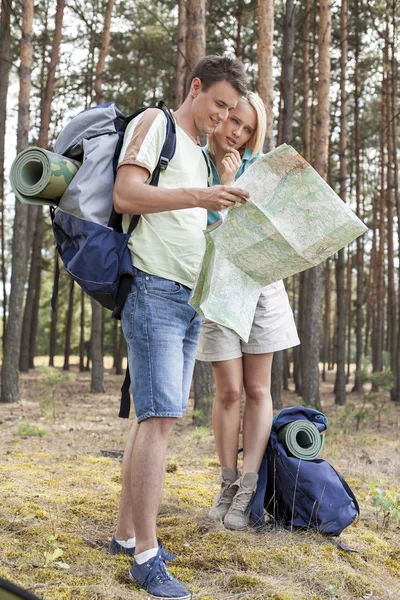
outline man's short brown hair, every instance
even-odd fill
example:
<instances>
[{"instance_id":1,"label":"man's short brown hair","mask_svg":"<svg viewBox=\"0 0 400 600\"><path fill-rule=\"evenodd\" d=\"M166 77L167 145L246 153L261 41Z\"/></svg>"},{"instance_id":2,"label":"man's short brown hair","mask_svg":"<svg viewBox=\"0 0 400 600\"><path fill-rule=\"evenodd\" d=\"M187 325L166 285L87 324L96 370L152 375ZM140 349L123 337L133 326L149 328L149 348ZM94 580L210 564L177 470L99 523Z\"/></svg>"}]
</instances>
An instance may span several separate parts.
<instances>
[{"instance_id":1,"label":"man's short brown hair","mask_svg":"<svg viewBox=\"0 0 400 600\"><path fill-rule=\"evenodd\" d=\"M222 81L226 81L231 84L234 89L242 96L246 94L246 80L244 66L241 61L234 57L226 56L210 55L204 57L198 61L190 74L187 86L188 91L194 78L199 78L202 83L202 91L205 92L214 84Z\"/></svg>"}]
</instances>

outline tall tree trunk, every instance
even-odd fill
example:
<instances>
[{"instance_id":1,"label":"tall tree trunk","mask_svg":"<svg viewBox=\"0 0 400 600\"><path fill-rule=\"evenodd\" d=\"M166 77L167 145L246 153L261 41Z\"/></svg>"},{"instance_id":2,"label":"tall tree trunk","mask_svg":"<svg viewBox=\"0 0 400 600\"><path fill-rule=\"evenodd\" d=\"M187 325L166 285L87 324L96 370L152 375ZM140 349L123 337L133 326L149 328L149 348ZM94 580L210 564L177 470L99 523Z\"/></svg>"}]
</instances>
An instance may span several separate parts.
<instances>
[{"instance_id":1,"label":"tall tree trunk","mask_svg":"<svg viewBox=\"0 0 400 600\"><path fill-rule=\"evenodd\" d=\"M268 152L273 149L273 51L274 19L274 0L258 0L258 44L257 48L258 70L258 92L266 107L267 119L267 128L264 146L264 152Z\"/></svg>"},{"instance_id":2,"label":"tall tree trunk","mask_svg":"<svg viewBox=\"0 0 400 600\"><path fill-rule=\"evenodd\" d=\"M271 393L273 408L276 409L281 409L282 407L281 391L283 378L283 352L275 352L273 358L271 376Z\"/></svg>"},{"instance_id":3,"label":"tall tree trunk","mask_svg":"<svg viewBox=\"0 0 400 600\"><path fill-rule=\"evenodd\" d=\"M97 301L91 298L92 312L91 338L90 345L90 356L92 363L91 388L91 393L104 393L105 391L103 382L104 378L103 367L103 358L102 345L101 341L102 337L101 333L102 329L102 306Z\"/></svg>"},{"instance_id":4,"label":"tall tree trunk","mask_svg":"<svg viewBox=\"0 0 400 600\"><path fill-rule=\"evenodd\" d=\"M322 287L322 264L309 270L308 275L308 284L307 305L305 321L305 332L303 346L303 366L302 397L305 404L320 409L319 382L320 319ZM331 26L331 10L329 0L321 0L319 10L319 21L318 44L319 53L318 62L318 100L314 167L321 176L326 179L328 162L329 122L330 56Z\"/></svg>"},{"instance_id":5,"label":"tall tree trunk","mask_svg":"<svg viewBox=\"0 0 400 600\"><path fill-rule=\"evenodd\" d=\"M381 120L380 133L381 137L380 146L381 172L378 203L379 221L379 241L377 249L375 267L376 265L376 317L373 344L372 363L374 372L382 371L383 364L382 359L384 328L385 275L384 271L385 251L385 199L386 177L386 166L387 162L386 149L386 133L388 125L387 104L386 100L387 90L387 73L384 69L382 84L381 115ZM384 58L384 64L387 64L387 46L385 43Z\"/></svg>"},{"instance_id":6,"label":"tall tree trunk","mask_svg":"<svg viewBox=\"0 0 400 600\"><path fill-rule=\"evenodd\" d=\"M80 331L79 354L79 371L82 372L85 370L84 360L85 356L85 293L83 289L81 289L80 308Z\"/></svg>"},{"instance_id":7,"label":"tall tree trunk","mask_svg":"<svg viewBox=\"0 0 400 600\"><path fill-rule=\"evenodd\" d=\"M205 56L206 49L205 26L205 0L187 0L187 39L186 54L191 70L198 60ZM195 397L194 404L194 420L197 424L209 422L211 418L212 401L214 394L214 384L211 363L196 361L194 372L194 393Z\"/></svg>"},{"instance_id":8,"label":"tall tree trunk","mask_svg":"<svg viewBox=\"0 0 400 600\"><path fill-rule=\"evenodd\" d=\"M337 365L335 385L335 403L343 406L346 402L345 352L346 305L345 298L345 253L344 248L339 250L335 265L336 271L337 320L337 327L336 334L337 338L336 349L337 356L336 357ZM340 43L341 47L340 70L340 86L341 106L340 129L340 148L339 152L340 164L340 195L343 201L346 202L347 196L347 163L347 101L346 80L347 76L348 34L348 0L342 0L341 7L340 30Z\"/></svg>"},{"instance_id":9,"label":"tall tree trunk","mask_svg":"<svg viewBox=\"0 0 400 600\"><path fill-rule=\"evenodd\" d=\"M394 114L393 109L393 97L392 88L394 84L394 74L392 68L393 63L389 54L390 26L390 12L391 8L388 3L386 6L386 27L387 61L386 67L388 74L387 105L388 124L387 135L387 151L388 155L387 166L387 183L386 194L387 216L387 232L386 237L387 241L388 287L388 308L387 331L389 344L390 360L390 364L393 375L396 376L397 362L397 302L395 284L394 247L393 232L394 208L395 197L394 196L394 172L393 159L394 155L393 148L394 148L393 129L391 125L391 120ZM391 398L395 400L396 394L396 387L394 383L391 393ZM394 52L393 43L392 45L392 52Z\"/></svg>"},{"instance_id":10,"label":"tall tree trunk","mask_svg":"<svg viewBox=\"0 0 400 600\"><path fill-rule=\"evenodd\" d=\"M363 327L363 311L364 289L364 255L363 241L360 236L356 242L357 251L356 256L357 280L356 289L356 359L355 376L353 392L361 393L362 389L362 382L359 373L361 366L363 339L362 335ZM361 164L360 160L361 148L360 125L360 95L359 72L359 54L360 50L359 46L360 42L359 37L358 24L356 24L355 51L354 97L355 141L355 177L356 199L356 213L359 218L362 218L361 209L360 185L361 177ZM359 6L358 0L355 0L355 18L358 23Z\"/></svg>"},{"instance_id":11,"label":"tall tree trunk","mask_svg":"<svg viewBox=\"0 0 400 600\"><path fill-rule=\"evenodd\" d=\"M27 249L25 244L27 228L27 206L16 200L12 247L12 268L9 315L5 337L5 343L3 359L1 385L1 402L15 402L19 400L19 361L23 314L22 308L23 302L23 292L26 275ZM33 56L32 49L33 0L23 0L22 9L22 34L20 56L20 83L18 113L17 148L17 154L27 147L30 118L30 100L32 60Z\"/></svg>"},{"instance_id":12,"label":"tall tree trunk","mask_svg":"<svg viewBox=\"0 0 400 600\"><path fill-rule=\"evenodd\" d=\"M235 45L235 55L239 60L243 60L243 55L242 32L244 11L244 0L238 0L238 4L235 13L237 24L236 36Z\"/></svg>"},{"instance_id":13,"label":"tall tree trunk","mask_svg":"<svg viewBox=\"0 0 400 600\"><path fill-rule=\"evenodd\" d=\"M282 88L283 92L283 108L282 131L282 143L291 143L292 138L293 116L294 73L293 64L294 42L294 0L287 0L286 4L283 45L283 65L282 78L283 84ZM282 405L281 396L281 391L283 380L284 367L283 360L283 351L275 352L272 365L271 388L271 393L274 407L279 409Z\"/></svg>"},{"instance_id":14,"label":"tall tree trunk","mask_svg":"<svg viewBox=\"0 0 400 600\"><path fill-rule=\"evenodd\" d=\"M39 304L41 284L42 258L41 254L43 241L43 206L36 206L32 212L32 219L35 223L32 247L32 253L30 275L24 314L23 329L21 344L20 371L26 371L33 366L33 358L36 352L36 346ZM59 57L59 52L62 36L62 27L65 4L65 0L57 0L54 35L47 74L45 72L45 47L43 51L43 75L40 114L40 126L38 142L38 146L47 149L48 143L52 101L54 95L56 70ZM46 37L43 42L46 43Z\"/></svg>"},{"instance_id":15,"label":"tall tree trunk","mask_svg":"<svg viewBox=\"0 0 400 600\"><path fill-rule=\"evenodd\" d=\"M393 158L393 181L397 219L398 225L397 229L398 237L398 246L400 249L400 205L399 182L397 147L397 123L396 116L398 112L397 83L398 81L397 77L398 69L397 59L393 42L392 49L392 107L391 121L392 129L391 133L393 142L392 146ZM395 372L395 391L393 400L400 403L400 264L398 270L398 285L399 311L397 317L397 346ZM397 29L396 14L397 4L394 0L392 3L392 17L393 41L397 39Z\"/></svg>"},{"instance_id":16,"label":"tall tree trunk","mask_svg":"<svg viewBox=\"0 0 400 600\"><path fill-rule=\"evenodd\" d=\"M328 258L325 264L324 284L325 288L324 303L324 319L323 352L323 358L322 381L326 382L326 366L327 362L329 370L329 350L331 335L331 282L330 261Z\"/></svg>"},{"instance_id":17,"label":"tall tree trunk","mask_svg":"<svg viewBox=\"0 0 400 600\"><path fill-rule=\"evenodd\" d=\"M63 370L69 370L70 368L69 360L70 360L71 343L72 327L74 308L74 285L71 278L71 285L69 297L66 326L65 331L64 361Z\"/></svg>"},{"instance_id":18,"label":"tall tree trunk","mask_svg":"<svg viewBox=\"0 0 400 600\"><path fill-rule=\"evenodd\" d=\"M187 0L187 29L186 52L187 60L189 64L189 68L192 69L199 60L205 56L206 48L206 37L205 33L206 15L206 4L205 0Z\"/></svg>"},{"instance_id":19,"label":"tall tree trunk","mask_svg":"<svg viewBox=\"0 0 400 600\"><path fill-rule=\"evenodd\" d=\"M187 0L178 0L179 10L177 34L177 48L176 71L175 80L174 103L175 110L183 103L185 92L185 84L187 73L186 45L187 29Z\"/></svg>"},{"instance_id":20,"label":"tall tree trunk","mask_svg":"<svg viewBox=\"0 0 400 600\"><path fill-rule=\"evenodd\" d=\"M10 19L12 4L12 0L2 0L1 4L0 27L0 201L1 223L0 244L1 242L1 270L3 303L2 310L3 327L2 344L4 353L5 333L7 325L7 298L6 275L5 252L5 221L4 198L4 175L5 153L5 141L7 110L7 103L8 87L9 83L11 38L10 33Z\"/></svg>"},{"instance_id":21,"label":"tall tree trunk","mask_svg":"<svg viewBox=\"0 0 400 600\"><path fill-rule=\"evenodd\" d=\"M302 33L303 39L303 55L302 70L303 92L302 117L303 125L302 134L303 132L303 154L306 161L311 163L311 118L309 102L310 90L310 22L311 0L305 0L304 6L305 14Z\"/></svg>"},{"instance_id":22,"label":"tall tree trunk","mask_svg":"<svg viewBox=\"0 0 400 600\"><path fill-rule=\"evenodd\" d=\"M51 312L50 340L49 338L49 366L54 366L54 359L56 347L57 335L57 310L52 311ZM58 252L55 248L54 253L54 273L53 288L56 281L58 268ZM54 307L57 309L57 305ZM58 301L56 299L56 304Z\"/></svg>"},{"instance_id":23,"label":"tall tree trunk","mask_svg":"<svg viewBox=\"0 0 400 600\"><path fill-rule=\"evenodd\" d=\"M109 49L112 13L114 4L114 0L107 0L107 2L104 19L104 27L102 36L101 45L98 61L96 66L94 87L96 104L102 104L104 101L104 97L102 87L105 64Z\"/></svg>"},{"instance_id":24,"label":"tall tree trunk","mask_svg":"<svg viewBox=\"0 0 400 600\"><path fill-rule=\"evenodd\" d=\"M348 383L350 378L351 372L351 347L352 325L352 255L351 244L348 247L347 259L346 282L346 294L347 316L347 363L346 382Z\"/></svg>"},{"instance_id":25,"label":"tall tree trunk","mask_svg":"<svg viewBox=\"0 0 400 600\"><path fill-rule=\"evenodd\" d=\"M215 390L214 385L211 363L196 360L194 372L194 408L193 419L196 425L206 425L210 423L211 419L211 413Z\"/></svg>"},{"instance_id":26,"label":"tall tree trunk","mask_svg":"<svg viewBox=\"0 0 400 600\"><path fill-rule=\"evenodd\" d=\"M282 142L288 144L292 142L294 90L294 0L286 0L286 6L284 23L283 46L283 98L284 102L283 109L283 119Z\"/></svg>"}]
</instances>

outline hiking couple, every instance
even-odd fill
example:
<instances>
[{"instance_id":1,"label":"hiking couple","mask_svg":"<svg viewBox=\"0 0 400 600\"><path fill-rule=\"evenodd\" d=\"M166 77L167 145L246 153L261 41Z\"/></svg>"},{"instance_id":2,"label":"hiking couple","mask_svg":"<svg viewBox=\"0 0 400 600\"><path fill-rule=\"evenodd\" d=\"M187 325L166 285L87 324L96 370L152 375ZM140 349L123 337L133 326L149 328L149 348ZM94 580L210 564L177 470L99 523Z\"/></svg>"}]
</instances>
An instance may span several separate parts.
<instances>
[{"instance_id":1,"label":"hiking couple","mask_svg":"<svg viewBox=\"0 0 400 600\"><path fill-rule=\"evenodd\" d=\"M135 279L122 313L122 325L128 348L128 359L137 421L129 433L122 465L122 491L117 529L110 546L111 553L125 553L136 557L129 575L153 598L189 599L190 592L168 572L165 562L174 558L156 538L156 521L163 490L168 436L175 422L186 410L199 338L198 359L212 362L216 386L216 396L213 408L213 427L221 468L221 489L209 514L233 529L243 529L248 523L248 509L257 484L257 474L270 432L272 413L270 393L270 376L273 352L299 343L283 282L265 287L260 297L249 342L245 345L232 331L201 318L188 303L205 247L203 229L220 217L218 211L246 202L249 195L244 189L230 187L234 180L258 157L262 147L266 126L265 108L256 94L247 93L244 68L241 62L231 57L208 56L198 62L189 77L187 98L173 115L176 122L176 151L166 170L161 172L158 187L147 185L159 159L166 134L166 118L160 109L148 109L133 120L127 128L120 156L114 194L115 211L123 214L126 230L132 214L142 215L129 243L135 271ZM243 388L246 393L243 429L243 476L237 472L237 455L240 418L240 400ZM208 145L203 153L198 136L203 133L208 135ZM208 186L208 159L211 166L212 186Z\"/></svg>"}]
</instances>

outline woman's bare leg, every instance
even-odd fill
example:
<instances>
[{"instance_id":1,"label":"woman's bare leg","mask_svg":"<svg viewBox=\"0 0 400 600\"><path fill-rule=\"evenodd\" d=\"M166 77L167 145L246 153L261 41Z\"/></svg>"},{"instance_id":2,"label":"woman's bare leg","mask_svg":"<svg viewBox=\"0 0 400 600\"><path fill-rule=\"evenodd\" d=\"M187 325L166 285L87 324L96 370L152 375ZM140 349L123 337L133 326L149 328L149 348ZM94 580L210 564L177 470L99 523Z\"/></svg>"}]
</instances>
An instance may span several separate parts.
<instances>
[{"instance_id":1,"label":"woman's bare leg","mask_svg":"<svg viewBox=\"0 0 400 600\"><path fill-rule=\"evenodd\" d=\"M216 446L221 466L230 468L235 474L237 470L237 461L238 443L240 424L240 402L243 389L243 371L242 358L232 359L232 360L213 362L212 364L216 388L216 396L213 404L212 417L213 428Z\"/></svg>"},{"instance_id":2,"label":"woman's bare leg","mask_svg":"<svg viewBox=\"0 0 400 600\"><path fill-rule=\"evenodd\" d=\"M258 472L270 434L272 422L272 402L270 390L273 353L265 354L243 354L243 377L246 399L243 421L243 475L249 472Z\"/></svg>"}]
</instances>

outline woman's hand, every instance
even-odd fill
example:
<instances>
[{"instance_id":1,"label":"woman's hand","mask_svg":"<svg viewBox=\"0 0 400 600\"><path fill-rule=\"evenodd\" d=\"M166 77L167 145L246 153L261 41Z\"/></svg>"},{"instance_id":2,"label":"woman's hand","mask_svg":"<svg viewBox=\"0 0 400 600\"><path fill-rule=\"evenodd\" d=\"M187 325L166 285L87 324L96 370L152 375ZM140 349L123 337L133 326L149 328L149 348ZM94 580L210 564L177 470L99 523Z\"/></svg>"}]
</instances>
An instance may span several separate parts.
<instances>
[{"instance_id":1,"label":"woman's hand","mask_svg":"<svg viewBox=\"0 0 400 600\"><path fill-rule=\"evenodd\" d=\"M222 161L222 164L224 168L224 171L221 176L221 183L224 185L231 185L235 182L235 177L242 163L241 158L239 153L236 149L232 148L225 155Z\"/></svg>"}]
</instances>

